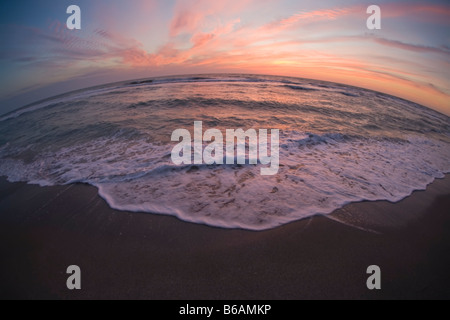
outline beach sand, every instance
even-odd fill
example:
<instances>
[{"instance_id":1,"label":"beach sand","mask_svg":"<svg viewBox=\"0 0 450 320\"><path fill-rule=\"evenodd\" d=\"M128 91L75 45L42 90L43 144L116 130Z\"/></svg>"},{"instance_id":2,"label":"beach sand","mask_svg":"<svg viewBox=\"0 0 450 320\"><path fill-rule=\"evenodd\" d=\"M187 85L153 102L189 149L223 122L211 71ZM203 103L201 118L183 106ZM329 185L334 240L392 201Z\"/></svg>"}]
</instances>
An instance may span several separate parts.
<instances>
[{"instance_id":1,"label":"beach sand","mask_svg":"<svg viewBox=\"0 0 450 320\"><path fill-rule=\"evenodd\" d=\"M66 186L42 187L0 180L0 298L49 299L293 299L450 299L450 176L434 181L426 191L419 191L399 203L377 202L365 202L348 205L327 217L316 216L270 230L259 232L223 229L183 222L173 217L148 214L121 212L112 209L98 196L96 188L81 184ZM71 265L79 265L82 273L82 290L70 291L66 288L66 268ZM370 264L380 266L382 274L382 290L371 291L366 288L367 268Z\"/></svg>"}]
</instances>

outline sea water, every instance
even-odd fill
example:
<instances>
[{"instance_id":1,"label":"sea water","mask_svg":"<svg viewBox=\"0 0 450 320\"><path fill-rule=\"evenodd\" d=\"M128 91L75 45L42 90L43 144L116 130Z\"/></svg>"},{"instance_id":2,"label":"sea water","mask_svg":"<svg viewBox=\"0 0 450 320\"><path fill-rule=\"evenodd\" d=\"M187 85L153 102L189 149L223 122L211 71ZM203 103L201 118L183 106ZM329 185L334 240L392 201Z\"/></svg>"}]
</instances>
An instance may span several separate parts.
<instances>
[{"instance_id":1,"label":"sea water","mask_svg":"<svg viewBox=\"0 0 450 320\"><path fill-rule=\"evenodd\" d=\"M284 77L243 75L199 75L148 79L118 83L73 92L34 104L0 117L0 173L12 182L20 181L46 186L86 183L97 187L100 195L115 209L178 216L181 220L221 227L264 230L317 214L328 214L348 203L366 200L385 200L396 202L408 196L415 190L423 189L436 178L441 178L450 171L450 118L414 103L373 91L328 82ZM171 160L171 152L177 142L171 141L172 132L179 128L192 128L195 121L202 121L204 129L279 129L279 170L275 176L260 175L261 164L227 165L175 165Z\"/></svg>"}]
</instances>

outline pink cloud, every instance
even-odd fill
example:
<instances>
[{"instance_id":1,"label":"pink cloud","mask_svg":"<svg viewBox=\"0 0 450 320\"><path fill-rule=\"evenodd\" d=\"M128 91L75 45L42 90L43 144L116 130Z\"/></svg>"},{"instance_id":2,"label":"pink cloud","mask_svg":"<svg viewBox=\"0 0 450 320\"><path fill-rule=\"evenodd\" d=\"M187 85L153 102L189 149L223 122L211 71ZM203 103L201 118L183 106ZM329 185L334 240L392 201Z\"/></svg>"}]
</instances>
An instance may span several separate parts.
<instances>
[{"instance_id":1,"label":"pink cloud","mask_svg":"<svg viewBox=\"0 0 450 320\"><path fill-rule=\"evenodd\" d=\"M307 22L329 20L334 20L341 17L357 12L361 12L361 7L353 7L349 8L342 8L340 9L336 8L334 9L318 10L307 12L301 12L293 15L289 17L266 26L269 27L277 26L288 27L294 25L300 22L304 23Z\"/></svg>"},{"instance_id":2,"label":"pink cloud","mask_svg":"<svg viewBox=\"0 0 450 320\"><path fill-rule=\"evenodd\" d=\"M366 7L358 5L349 7L339 8L326 9L309 11L302 11L289 16L264 25L260 28L260 32L265 33L269 32L274 33L280 32L286 29L292 29L297 28L303 25L319 22L334 20L352 15L359 14L357 15L365 14L366 10Z\"/></svg>"},{"instance_id":3,"label":"pink cloud","mask_svg":"<svg viewBox=\"0 0 450 320\"><path fill-rule=\"evenodd\" d=\"M428 4L424 2L411 2L406 2L390 3L382 5L382 14L384 17L393 18L405 16L413 17L419 21L432 22L436 23L437 22L445 24L450 24L450 7L446 5Z\"/></svg>"},{"instance_id":4,"label":"pink cloud","mask_svg":"<svg viewBox=\"0 0 450 320\"><path fill-rule=\"evenodd\" d=\"M214 38L216 36L212 33L207 34L205 33L198 33L192 37L191 41L194 45L194 47L199 47L205 44Z\"/></svg>"},{"instance_id":5,"label":"pink cloud","mask_svg":"<svg viewBox=\"0 0 450 320\"><path fill-rule=\"evenodd\" d=\"M203 30L200 29L208 26L206 21L209 16L218 19L218 17L225 17L238 14L243 10L251 5L252 3L257 5L259 1L255 0L242 0L238 1L218 0L210 1L212 0L199 0L193 1L179 0L175 7L174 16L170 24L170 36L173 37L183 33L196 33Z\"/></svg>"},{"instance_id":6,"label":"pink cloud","mask_svg":"<svg viewBox=\"0 0 450 320\"><path fill-rule=\"evenodd\" d=\"M153 70L160 67L168 69L210 68L213 73L219 70L238 70L242 72L276 73L334 80L358 85L359 78L369 85L375 84L381 87L384 81L389 81L392 85L396 81L406 88L412 88L414 83L427 92L432 92L431 88L424 89L426 80L409 71L414 70L414 66L408 65L403 70L397 62L388 61L389 68L363 57L358 60L350 51L334 55L326 50L333 52L334 42L352 46L363 41L370 41L377 44L381 50L379 55L387 57L393 56L384 47L394 48L419 53L435 53L449 55L450 49L443 46L438 48L367 35L358 35L318 38L295 32L297 39L293 38L294 31L302 26L319 22L317 29L325 25L330 30L326 21L337 20L350 17L366 15L366 6L357 6L295 13L272 22L259 25L241 24L240 12L254 0L232 1L198 1L178 1L175 7L173 17L169 24L169 37L158 49L146 50L144 44L115 30L96 29L87 36L82 33L69 32L61 22L54 22L48 31L37 29L33 31L36 36L45 38L52 43L48 51L54 54L60 54L63 59L73 59L73 68L78 70L77 60L84 62L100 62L107 66L125 68L135 68ZM422 11L428 16L442 16L450 13L448 8L407 3L400 5L382 5L382 13L387 17L401 16Z\"/></svg>"}]
</instances>

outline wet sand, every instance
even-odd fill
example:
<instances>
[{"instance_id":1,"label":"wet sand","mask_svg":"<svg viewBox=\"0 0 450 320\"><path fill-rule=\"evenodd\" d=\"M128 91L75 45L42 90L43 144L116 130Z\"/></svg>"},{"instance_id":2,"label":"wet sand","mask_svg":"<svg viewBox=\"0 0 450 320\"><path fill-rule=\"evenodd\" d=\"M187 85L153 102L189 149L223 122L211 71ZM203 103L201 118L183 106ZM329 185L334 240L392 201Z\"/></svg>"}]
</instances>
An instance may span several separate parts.
<instances>
[{"instance_id":1,"label":"wet sand","mask_svg":"<svg viewBox=\"0 0 450 320\"><path fill-rule=\"evenodd\" d=\"M148 214L121 212L112 209L97 194L96 188L82 184L66 186L43 187L7 182L4 178L0 178L0 299L207 299L450 299L450 176L434 181L426 191L419 191L399 203L377 202L364 202L345 206L328 217L318 216L296 222L271 230L259 232L223 229L183 222L173 217ZM366 286L366 268L371 265L380 265L382 273L382 291L369 291ZM82 273L82 291L69 291L66 287L67 267L74 264L80 266Z\"/></svg>"}]
</instances>

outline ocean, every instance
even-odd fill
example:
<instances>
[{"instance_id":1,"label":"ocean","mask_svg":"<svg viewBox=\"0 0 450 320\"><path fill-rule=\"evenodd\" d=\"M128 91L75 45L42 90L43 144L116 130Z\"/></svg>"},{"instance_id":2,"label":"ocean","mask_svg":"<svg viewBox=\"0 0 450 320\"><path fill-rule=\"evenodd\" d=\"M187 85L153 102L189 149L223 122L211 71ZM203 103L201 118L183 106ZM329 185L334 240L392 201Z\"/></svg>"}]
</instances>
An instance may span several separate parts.
<instances>
[{"instance_id":1,"label":"ocean","mask_svg":"<svg viewBox=\"0 0 450 320\"><path fill-rule=\"evenodd\" d=\"M12 182L24 182L46 186L82 183L93 185L112 208L127 211L172 215L186 221L219 227L264 230L315 215L326 215L351 202L384 200L396 202L408 196L415 190L424 190L428 184L450 172L450 118L420 105L374 91L328 82L286 77L251 75L196 75L164 77L116 83L77 91L39 102L0 117L0 174ZM177 143L170 140L175 129L193 130L194 121L202 121L204 129L280 129L279 170L275 176L260 175L261 164L208 165L204 164L174 165L171 159L171 151Z\"/></svg>"}]
</instances>

